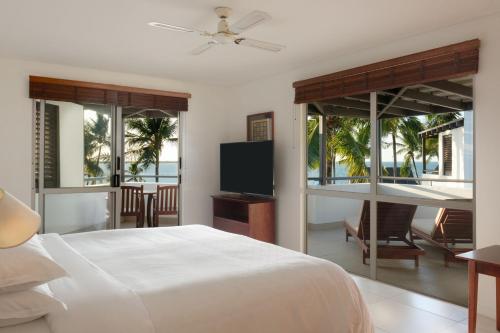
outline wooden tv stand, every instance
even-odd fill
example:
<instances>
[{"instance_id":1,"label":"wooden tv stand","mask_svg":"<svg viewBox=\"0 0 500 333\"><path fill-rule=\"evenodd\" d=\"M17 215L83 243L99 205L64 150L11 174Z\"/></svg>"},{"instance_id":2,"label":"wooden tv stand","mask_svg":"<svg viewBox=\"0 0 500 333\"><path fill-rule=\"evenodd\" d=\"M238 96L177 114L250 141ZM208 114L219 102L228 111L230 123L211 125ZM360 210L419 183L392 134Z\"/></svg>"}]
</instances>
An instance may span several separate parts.
<instances>
[{"instance_id":1,"label":"wooden tv stand","mask_svg":"<svg viewBox=\"0 0 500 333\"><path fill-rule=\"evenodd\" d=\"M241 195L213 195L213 224L214 228L251 237L255 239L271 243L275 242L275 198L256 197Z\"/></svg>"}]
</instances>

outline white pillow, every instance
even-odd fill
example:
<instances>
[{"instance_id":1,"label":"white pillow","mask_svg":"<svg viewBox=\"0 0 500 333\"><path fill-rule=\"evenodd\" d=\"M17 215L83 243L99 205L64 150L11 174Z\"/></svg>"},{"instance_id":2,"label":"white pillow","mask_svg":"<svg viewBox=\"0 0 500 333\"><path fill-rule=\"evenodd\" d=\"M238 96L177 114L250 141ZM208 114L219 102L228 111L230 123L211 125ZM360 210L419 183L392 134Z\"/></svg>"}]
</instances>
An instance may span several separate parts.
<instances>
[{"instance_id":1,"label":"white pillow","mask_svg":"<svg viewBox=\"0 0 500 333\"><path fill-rule=\"evenodd\" d=\"M53 295L47 284L43 284L34 288L22 291L0 294L0 327L4 327L28 322L39 318L51 312L65 310L66 308L65 304L53 297Z\"/></svg>"},{"instance_id":2,"label":"white pillow","mask_svg":"<svg viewBox=\"0 0 500 333\"><path fill-rule=\"evenodd\" d=\"M34 235L30 240L23 244L14 248L0 249L0 294L10 292L25 290L57 278L62 277L67 275L63 268L56 264L45 249L38 238L38 235Z\"/></svg>"}]
</instances>

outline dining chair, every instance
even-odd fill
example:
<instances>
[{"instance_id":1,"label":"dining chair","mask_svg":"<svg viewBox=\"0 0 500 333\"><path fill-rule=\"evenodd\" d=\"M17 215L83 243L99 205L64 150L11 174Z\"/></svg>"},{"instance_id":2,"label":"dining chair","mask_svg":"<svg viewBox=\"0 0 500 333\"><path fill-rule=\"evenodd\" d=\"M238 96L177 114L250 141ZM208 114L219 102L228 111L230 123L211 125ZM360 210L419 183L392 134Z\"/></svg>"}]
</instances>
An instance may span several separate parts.
<instances>
[{"instance_id":1,"label":"dining chair","mask_svg":"<svg viewBox=\"0 0 500 333\"><path fill-rule=\"evenodd\" d=\"M157 187L156 196L153 201L153 226L158 228L159 224L159 219L160 215L178 215L178 186L172 185L162 186L158 185Z\"/></svg>"},{"instance_id":2,"label":"dining chair","mask_svg":"<svg viewBox=\"0 0 500 333\"><path fill-rule=\"evenodd\" d=\"M140 228L144 227L144 204L143 185L139 186L121 186L122 199L121 202L121 216L136 216L136 227Z\"/></svg>"}]
</instances>

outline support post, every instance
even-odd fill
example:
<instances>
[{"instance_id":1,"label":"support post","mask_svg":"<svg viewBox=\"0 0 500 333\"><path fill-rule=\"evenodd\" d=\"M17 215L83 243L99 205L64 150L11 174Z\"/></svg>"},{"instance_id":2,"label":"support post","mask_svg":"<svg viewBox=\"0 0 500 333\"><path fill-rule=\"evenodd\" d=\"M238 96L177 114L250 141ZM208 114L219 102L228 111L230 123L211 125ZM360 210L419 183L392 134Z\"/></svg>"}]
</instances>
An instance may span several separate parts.
<instances>
[{"instance_id":1,"label":"support post","mask_svg":"<svg viewBox=\"0 0 500 333\"><path fill-rule=\"evenodd\" d=\"M370 131L371 131L370 135L371 147L370 156L371 160L370 165L370 223L370 276L372 279L376 279L377 273L377 203L376 199L377 195L377 185L378 165L379 161L378 154L380 146L378 138L377 98L377 92L370 92L370 124L371 122Z\"/></svg>"},{"instance_id":2,"label":"support post","mask_svg":"<svg viewBox=\"0 0 500 333\"><path fill-rule=\"evenodd\" d=\"M320 181L320 185L326 185L327 171L327 154L326 150L327 136L327 131L325 115L323 114L319 116L319 125L318 123L319 128L320 156L320 169L319 167L320 175L319 174Z\"/></svg>"},{"instance_id":3,"label":"support post","mask_svg":"<svg viewBox=\"0 0 500 333\"><path fill-rule=\"evenodd\" d=\"M426 162L426 156L425 139L425 135L422 135L422 154L423 168L422 173L425 174L427 169ZM423 175L422 176L423 178Z\"/></svg>"}]
</instances>

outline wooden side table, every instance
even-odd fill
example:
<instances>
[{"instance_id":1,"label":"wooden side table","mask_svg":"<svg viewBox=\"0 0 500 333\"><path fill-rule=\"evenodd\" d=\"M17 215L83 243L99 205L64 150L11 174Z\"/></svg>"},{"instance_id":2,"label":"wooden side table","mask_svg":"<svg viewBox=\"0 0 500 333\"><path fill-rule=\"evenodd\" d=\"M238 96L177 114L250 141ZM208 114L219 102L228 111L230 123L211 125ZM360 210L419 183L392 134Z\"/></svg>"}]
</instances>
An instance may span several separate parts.
<instances>
[{"instance_id":1,"label":"wooden side table","mask_svg":"<svg viewBox=\"0 0 500 333\"><path fill-rule=\"evenodd\" d=\"M468 304L468 333L476 333L477 307L478 281L478 275L483 274L496 277L496 316L497 330L500 330L500 245L495 245L457 255L456 257L468 261L468 285L469 289Z\"/></svg>"}]
</instances>

